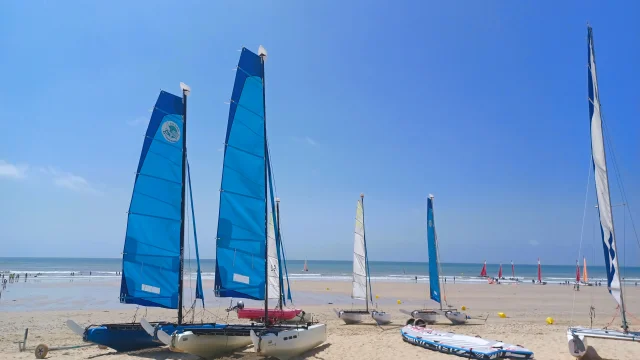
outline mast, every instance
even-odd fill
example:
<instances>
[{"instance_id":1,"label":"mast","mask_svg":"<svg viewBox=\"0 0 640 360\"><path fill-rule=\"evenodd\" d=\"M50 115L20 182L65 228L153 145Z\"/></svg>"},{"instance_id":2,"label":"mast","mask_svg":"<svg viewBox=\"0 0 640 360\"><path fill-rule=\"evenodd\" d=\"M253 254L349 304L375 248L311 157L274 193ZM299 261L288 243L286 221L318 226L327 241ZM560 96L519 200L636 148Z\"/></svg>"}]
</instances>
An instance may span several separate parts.
<instances>
[{"instance_id":1,"label":"mast","mask_svg":"<svg viewBox=\"0 0 640 360\"><path fill-rule=\"evenodd\" d=\"M185 210L185 192L187 165L187 150L186 146L187 134L187 98L190 92L190 87L181 82L180 85L183 95L183 125L182 134L183 138L182 151L182 178L181 201L181 214L180 243L179 247L180 251L179 258L178 291L178 324L182 324L183 316L182 317L183 305L183 282L184 260L184 248Z\"/></svg>"},{"instance_id":2,"label":"mast","mask_svg":"<svg viewBox=\"0 0 640 360\"><path fill-rule=\"evenodd\" d=\"M276 197L276 218L277 234L276 236L280 237L280 214L279 209L280 199ZM279 287L280 292L279 297L279 307L281 311L283 309L283 305L284 291L282 284L283 286L282 282ZM280 265L277 267L281 268L281 264L277 264Z\"/></svg>"},{"instance_id":3,"label":"mast","mask_svg":"<svg viewBox=\"0 0 640 360\"><path fill-rule=\"evenodd\" d=\"M366 275L367 273L365 280L365 296L366 310L368 313L369 309L369 284L370 286L368 267L368 255L366 249L366 232L365 227L364 204L364 193L360 193L362 207L363 217L363 237L365 252L365 261Z\"/></svg>"},{"instance_id":4,"label":"mast","mask_svg":"<svg viewBox=\"0 0 640 360\"><path fill-rule=\"evenodd\" d=\"M602 115L597 82L597 71L595 63L595 48L592 29L588 24L588 48L589 52L588 75L588 88L591 129L591 137L592 159L595 171L595 181L598 204L599 217L604 246L605 262L607 266L608 290L620 304L623 331L627 334L628 330L622 285L620 279L617 255L618 255L610 194L606 155L606 149L604 145L604 134L602 124ZM615 292L619 291L619 299L613 293L611 284L615 282ZM605 235L610 231L610 238L606 240ZM602 209L601 200L605 203L605 209ZM609 219L610 221L610 229L606 229ZM594 135L594 124L596 128Z\"/></svg>"},{"instance_id":5,"label":"mast","mask_svg":"<svg viewBox=\"0 0 640 360\"><path fill-rule=\"evenodd\" d=\"M263 125L265 165L265 191L264 189L265 197L265 251L264 255L265 265L265 293L264 316L265 326L269 326L268 309L268 297L269 283L268 278L269 274L268 259L268 204L267 185L269 180L267 168L268 164L268 151L267 140L266 117L266 90L265 63L267 55L266 49L260 45L258 53L261 60L263 87L262 95L263 99Z\"/></svg>"}]
</instances>

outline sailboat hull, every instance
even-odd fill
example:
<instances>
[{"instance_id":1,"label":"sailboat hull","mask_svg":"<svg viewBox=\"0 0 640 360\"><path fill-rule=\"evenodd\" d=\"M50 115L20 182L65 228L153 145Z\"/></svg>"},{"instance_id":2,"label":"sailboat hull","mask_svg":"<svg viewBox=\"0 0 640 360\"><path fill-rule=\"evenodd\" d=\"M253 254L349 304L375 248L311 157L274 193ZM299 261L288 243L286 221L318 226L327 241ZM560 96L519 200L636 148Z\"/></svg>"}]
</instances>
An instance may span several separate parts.
<instances>
[{"instance_id":1,"label":"sailboat hull","mask_svg":"<svg viewBox=\"0 0 640 360\"><path fill-rule=\"evenodd\" d=\"M251 331L251 339L258 354L263 356L274 357L281 360L286 360L290 358L301 354L312 349L325 342L327 338L326 328L326 324L316 324L305 327L296 328L281 330Z\"/></svg>"},{"instance_id":2,"label":"sailboat hull","mask_svg":"<svg viewBox=\"0 0 640 360\"><path fill-rule=\"evenodd\" d=\"M119 352L123 352L132 351L162 346L165 345L148 334L139 323L131 323L129 324L108 324L97 326L91 326L86 329L83 336L83 340L110 348ZM172 332L175 330L170 327L166 330Z\"/></svg>"},{"instance_id":3,"label":"sailboat hull","mask_svg":"<svg viewBox=\"0 0 640 360\"><path fill-rule=\"evenodd\" d=\"M391 314L385 312L373 311L372 311L371 315L374 320L375 320L377 324L381 325L385 325L391 323Z\"/></svg>"},{"instance_id":4,"label":"sailboat hull","mask_svg":"<svg viewBox=\"0 0 640 360\"><path fill-rule=\"evenodd\" d=\"M200 333L192 331L185 331L181 333L174 333L171 337L171 343L169 347L171 351L191 354L205 358L210 358L232 352L236 350L247 346L251 344L251 338L246 335L231 335L222 333Z\"/></svg>"},{"instance_id":5,"label":"sailboat hull","mask_svg":"<svg viewBox=\"0 0 640 360\"><path fill-rule=\"evenodd\" d=\"M363 310L343 310L338 313L338 317L344 321L346 325L356 324L360 323L370 316L370 312Z\"/></svg>"}]
</instances>

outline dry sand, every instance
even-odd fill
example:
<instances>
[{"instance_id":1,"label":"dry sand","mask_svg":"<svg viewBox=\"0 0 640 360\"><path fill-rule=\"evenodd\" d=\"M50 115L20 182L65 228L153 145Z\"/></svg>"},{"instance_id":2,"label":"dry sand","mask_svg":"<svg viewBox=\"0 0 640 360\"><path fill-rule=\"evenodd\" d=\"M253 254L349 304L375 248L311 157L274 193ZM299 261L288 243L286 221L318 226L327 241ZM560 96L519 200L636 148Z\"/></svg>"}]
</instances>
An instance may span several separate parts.
<instances>
[{"instance_id":1,"label":"dry sand","mask_svg":"<svg viewBox=\"0 0 640 360\"><path fill-rule=\"evenodd\" d=\"M567 349L565 330L571 323L573 306L573 325L589 325L589 308L592 303L596 310L595 326L607 326L615 312L615 304L605 287L582 287L580 292L574 292L571 286L550 285L542 286L529 285L448 284L446 296L450 303L460 306L465 305L470 315L489 314L486 322L476 321L477 325L450 326L444 318L433 328L523 345L533 351L536 359L571 359ZM379 308L392 314L394 324L378 328L373 322L357 325L346 325L334 315L333 308L351 308L344 302L350 292L350 282L297 281L292 285L296 291L305 294L304 299L316 299L313 305L297 303L296 305L316 314L318 319L328 325L328 339L326 343L299 358L304 359L457 359L455 356L432 352L403 342L399 330L407 318L399 309L412 310L425 304L425 284L401 283L373 283L374 294L378 296ZM101 310L61 311L4 311L8 305L4 303L0 315L0 359L34 359L33 350L21 354L13 342L21 339L25 328L29 328L29 349L41 343L51 346L76 345L83 343L80 338L65 327L65 320L72 319L82 325L131 321L136 310L123 306ZM49 354L50 359L197 359L189 355L174 353L162 348L118 355L113 350L102 350L95 347L88 348L54 351ZM640 359L640 344L589 339L589 344L593 347L591 359ZM228 303L227 299L209 307L203 321L225 321L228 315L223 309ZM625 291L630 314L640 314L640 290L632 287ZM148 308L147 319L165 319L175 317L175 311ZM256 359L252 347L223 359ZM549 325L544 321L548 317L555 318L555 324ZM505 312L508 317L504 319L498 317L497 312ZM620 322L618 317L610 328L617 328ZM633 324L639 323L632 317L628 320ZM236 320L233 313L229 321ZM203 318L199 313L195 320ZM397 300L404 302L398 306Z\"/></svg>"}]
</instances>

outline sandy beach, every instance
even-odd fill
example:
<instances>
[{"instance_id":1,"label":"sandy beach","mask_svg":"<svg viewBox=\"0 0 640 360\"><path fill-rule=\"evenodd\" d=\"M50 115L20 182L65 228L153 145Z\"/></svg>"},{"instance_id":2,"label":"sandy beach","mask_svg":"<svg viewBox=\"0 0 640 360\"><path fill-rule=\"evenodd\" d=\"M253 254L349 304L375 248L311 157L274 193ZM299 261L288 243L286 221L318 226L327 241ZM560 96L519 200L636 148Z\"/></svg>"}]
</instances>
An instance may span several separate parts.
<instances>
[{"instance_id":1,"label":"sandy beach","mask_svg":"<svg viewBox=\"0 0 640 360\"><path fill-rule=\"evenodd\" d=\"M589 325L589 308L592 303L596 310L594 326L604 326L610 323L615 312L615 304L604 287L584 287L578 292L572 291L572 286L550 285L542 286L527 284L512 285L464 284L448 284L446 296L450 304L460 307L464 305L470 315L488 315L486 322L475 320L473 325L451 327L444 318L434 328L523 345L533 351L536 359L570 359L567 349L565 331L570 324ZM374 282L373 289L378 308L393 314L393 325L378 327L372 323L357 325L346 325L334 315L333 309L363 307L359 302L352 304L349 297L351 286L348 282L296 281L291 285L295 290L296 306L316 314L318 320L328 325L328 339L326 343L299 358L304 359L423 359L455 359L455 356L432 352L403 342L399 330L407 318L399 309L412 309L436 305L425 299L425 284L382 282ZM53 296L47 311L40 308L48 301L46 295L31 299L33 291L28 284L12 284L4 294L0 303L2 318L0 325L0 359L34 359L32 348L41 343L51 346L78 345L83 342L65 326L65 320L72 319L82 325L131 321L136 313L136 308L101 299L105 293L117 294L118 283L112 281L94 282L43 283L31 285L53 294L67 294L63 296ZM52 359L98 359L104 356L109 359L196 359L192 356L171 352L164 348L121 354L95 347L53 351L48 356ZM638 359L640 352L639 344L589 339L589 343L594 349L591 359ZM194 317L195 321L237 322L235 314L227 314L224 310L230 299L217 299L209 292L205 311L198 310ZM175 318L175 311L142 308L137 310L138 319L147 312L147 319L165 320ZM634 300L640 296L639 288L629 287L626 292L629 314L640 314L640 306ZM232 354L224 359L253 359L257 357L249 346L241 352ZM29 328L28 351L21 353L13 342L21 340L25 328ZM555 319L554 325L545 324L547 316ZM611 328L616 328L620 323L619 318L613 321ZM507 313L507 318L498 318L497 312ZM73 295L86 289L83 298ZM211 290L212 284L207 281L204 286ZM260 303L246 302L250 306ZM105 291L94 291L99 288Z\"/></svg>"}]
</instances>

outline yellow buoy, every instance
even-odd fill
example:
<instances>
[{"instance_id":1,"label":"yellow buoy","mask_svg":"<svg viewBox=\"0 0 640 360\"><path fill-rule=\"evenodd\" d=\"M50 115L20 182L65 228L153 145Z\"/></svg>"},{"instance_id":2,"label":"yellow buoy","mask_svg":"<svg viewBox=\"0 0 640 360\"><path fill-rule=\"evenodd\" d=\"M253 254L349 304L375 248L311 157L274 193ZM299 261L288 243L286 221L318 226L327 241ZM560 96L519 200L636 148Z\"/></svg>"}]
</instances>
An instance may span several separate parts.
<instances>
[{"instance_id":1,"label":"yellow buoy","mask_svg":"<svg viewBox=\"0 0 640 360\"><path fill-rule=\"evenodd\" d=\"M331 289L327 288L326 288L327 291Z\"/></svg>"},{"instance_id":2,"label":"yellow buoy","mask_svg":"<svg viewBox=\"0 0 640 360\"><path fill-rule=\"evenodd\" d=\"M461 310L465 311L467 309L466 306L462 306L461 309Z\"/></svg>"},{"instance_id":3,"label":"yellow buoy","mask_svg":"<svg viewBox=\"0 0 640 360\"><path fill-rule=\"evenodd\" d=\"M401 300L397 300L397 304L401 304L402 303Z\"/></svg>"},{"instance_id":4,"label":"yellow buoy","mask_svg":"<svg viewBox=\"0 0 640 360\"><path fill-rule=\"evenodd\" d=\"M499 312L498 315L500 318L505 318L507 317L505 313L501 312Z\"/></svg>"},{"instance_id":5,"label":"yellow buoy","mask_svg":"<svg viewBox=\"0 0 640 360\"><path fill-rule=\"evenodd\" d=\"M376 295L375 298L378 299L379 299L379 295Z\"/></svg>"},{"instance_id":6,"label":"yellow buoy","mask_svg":"<svg viewBox=\"0 0 640 360\"><path fill-rule=\"evenodd\" d=\"M550 325L554 323L554 319L551 317L547 317L546 319L546 323Z\"/></svg>"}]
</instances>

